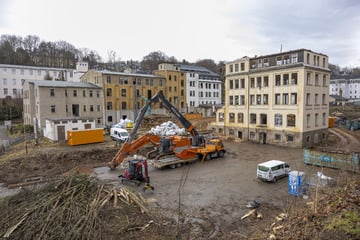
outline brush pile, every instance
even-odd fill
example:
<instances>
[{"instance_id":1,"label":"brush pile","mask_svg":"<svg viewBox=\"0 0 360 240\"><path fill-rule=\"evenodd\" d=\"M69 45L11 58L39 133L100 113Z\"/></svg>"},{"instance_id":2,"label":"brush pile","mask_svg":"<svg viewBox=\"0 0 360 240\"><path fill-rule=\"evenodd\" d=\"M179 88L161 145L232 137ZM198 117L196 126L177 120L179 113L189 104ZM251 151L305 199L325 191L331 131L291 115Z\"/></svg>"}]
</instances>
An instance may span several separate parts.
<instances>
[{"instance_id":1,"label":"brush pile","mask_svg":"<svg viewBox=\"0 0 360 240\"><path fill-rule=\"evenodd\" d=\"M133 231L149 231L158 232L159 225L154 222L160 222L159 218L155 221L154 216L150 216L146 203L140 194L135 193L128 189L120 189L110 188L100 184L94 179L80 175L70 176L48 185L42 189L35 192L26 190L14 196L0 200L0 238L19 239L106 239L113 238L119 235L129 237L133 236Z\"/></svg>"}]
</instances>

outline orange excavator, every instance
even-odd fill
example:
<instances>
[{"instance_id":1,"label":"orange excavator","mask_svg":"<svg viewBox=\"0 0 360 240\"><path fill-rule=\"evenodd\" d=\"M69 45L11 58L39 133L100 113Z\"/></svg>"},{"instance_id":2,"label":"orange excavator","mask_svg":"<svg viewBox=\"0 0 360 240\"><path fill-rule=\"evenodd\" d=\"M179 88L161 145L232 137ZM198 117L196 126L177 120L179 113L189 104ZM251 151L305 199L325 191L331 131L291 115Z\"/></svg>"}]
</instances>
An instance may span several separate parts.
<instances>
[{"instance_id":1,"label":"orange excavator","mask_svg":"<svg viewBox=\"0 0 360 240\"><path fill-rule=\"evenodd\" d=\"M128 139L121 147L108 165L111 169L115 169L129 155L135 154L139 149L148 144L154 145L156 150L148 153L148 158L155 159L152 165L158 168L161 168L165 166L170 166L171 168L178 167L187 162L195 161L200 158L208 160L214 157L220 157L224 156L225 150L223 145L220 139L211 139L206 142L204 136L198 134L196 129L165 97L161 90L151 98L142 108L136 120L131 133ZM191 138L184 136L172 136L162 137L154 134L148 133L134 140L138 129L150 105L159 102L160 100L164 103L167 109L174 114L181 123L187 132L191 133ZM162 156L173 155L173 157L163 159ZM134 176L128 176L129 181Z\"/></svg>"}]
</instances>

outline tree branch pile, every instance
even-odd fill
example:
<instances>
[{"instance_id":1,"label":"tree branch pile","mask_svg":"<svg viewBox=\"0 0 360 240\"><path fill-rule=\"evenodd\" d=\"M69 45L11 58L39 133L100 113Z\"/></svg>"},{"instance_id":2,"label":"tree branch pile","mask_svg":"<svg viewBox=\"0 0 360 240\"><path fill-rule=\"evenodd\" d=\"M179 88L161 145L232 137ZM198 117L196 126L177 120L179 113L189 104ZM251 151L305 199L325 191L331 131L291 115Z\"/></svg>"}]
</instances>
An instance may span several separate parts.
<instances>
[{"instance_id":1,"label":"tree branch pile","mask_svg":"<svg viewBox=\"0 0 360 240\"><path fill-rule=\"evenodd\" d=\"M149 223L154 223L153 219L149 216L145 201L140 194L136 194L128 189L121 189L109 188L100 184L94 179L85 176L77 175L67 177L49 185L38 191L34 192L27 190L20 193L14 196L0 200L0 238L19 239L103 239L110 235L114 235L129 231L136 229L146 229L151 227Z\"/></svg>"}]
</instances>

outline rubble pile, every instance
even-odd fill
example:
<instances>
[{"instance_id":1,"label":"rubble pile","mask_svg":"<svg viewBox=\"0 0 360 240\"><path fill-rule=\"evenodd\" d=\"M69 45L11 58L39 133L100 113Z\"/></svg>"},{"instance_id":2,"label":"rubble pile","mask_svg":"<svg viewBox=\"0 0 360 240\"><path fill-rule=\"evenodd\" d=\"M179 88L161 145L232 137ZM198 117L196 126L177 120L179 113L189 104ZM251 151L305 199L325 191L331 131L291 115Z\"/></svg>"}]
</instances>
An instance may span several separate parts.
<instances>
[{"instance_id":1,"label":"rubble pile","mask_svg":"<svg viewBox=\"0 0 360 240\"><path fill-rule=\"evenodd\" d=\"M169 121L162 123L162 124L150 129L149 133L160 136L165 136L182 135L186 135L186 131L185 128L181 128L171 121Z\"/></svg>"}]
</instances>

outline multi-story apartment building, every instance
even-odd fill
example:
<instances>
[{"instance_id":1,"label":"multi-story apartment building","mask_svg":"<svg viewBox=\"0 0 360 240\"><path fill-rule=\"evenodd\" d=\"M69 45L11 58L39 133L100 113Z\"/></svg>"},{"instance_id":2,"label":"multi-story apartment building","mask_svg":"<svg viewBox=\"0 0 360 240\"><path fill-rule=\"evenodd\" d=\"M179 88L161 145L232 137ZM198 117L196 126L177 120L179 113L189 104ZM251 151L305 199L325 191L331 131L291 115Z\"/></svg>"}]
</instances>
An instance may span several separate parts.
<instances>
[{"instance_id":1,"label":"multi-story apartment building","mask_svg":"<svg viewBox=\"0 0 360 240\"><path fill-rule=\"evenodd\" d=\"M98 127L103 127L103 122L102 118L103 114L103 91L100 87L90 83L78 82L52 81L42 80L23 80L23 101L24 123L27 124L33 125L35 117L38 124L38 128L42 131L45 126L45 119L68 118L91 118L95 120Z\"/></svg>"},{"instance_id":2,"label":"multi-story apartment building","mask_svg":"<svg viewBox=\"0 0 360 240\"><path fill-rule=\"evenodd\" d=\"M330 95L337 95L345 98L349 100L350 101L360 101L360 78L350 79L340 78L342 79L331 79L330 82Z\"/></svg>"},{"instance_id":3,"label":"multi-story apartment building","mask_svg":"<svg viewBox=\"0 0 360 240\"><path fill-rule=\"evenodd\" d=\"M105 110L103 117L106 126L110 126L117 123L125 116L130 119L135 120L137 115L142 107L146 104L149 99L158 92L165 90L165 77L156 75L134 73L116 72L104 71L90 70L81 77L81 81L85 82L92 83L103 88L104 94L103 105ZM166 113L164 108L163 108L161 103L151 105L151 113L160 114Z\"/></svg>"},{"instance_id":4,"label":"multi-story apartment building","mask_svg":"<svg viewBox=\"0 0 360 240\"><path fill-rule=\"evenodd\" d=\"M201 108L208 108L213 109L214 106L221 104L221 96L222 86L220 78L220 75L212 72L204 67L180 64L172 64L164 63L159 65L159 70L156 71L157 74L166 76L168 80L167 83L166 94L171 99L172 89L177 87L180 88L180 93L179 97L181 103L176 106L183 112L203 112ZM180 76L180 84L173 86L175 82L171 82L171 78L177 79L176 76ZM176 99L176 91L174 93L173 99ZM183 100L186 104L186 106L183 105ZM182 81L186 81L184 85Z\"/></svg>"},{"instance_id":5,"label":"multi-story apartment building","mask_svg":"<svg viewBox=\"0 0 360 240\"><path fill-rule=\"evenodd\" d=\"M330 70L328 66L328 57L323 54L304 49L297 50L250 58L245 57L226 64L225 96L225 106L217 112L216 122L210 126L213 130L235 138L265 143L294 147L309 147L321 142L327 141L328 131L328 126Z\"/></svg>"},{"instance_id":6,"label":"multi-story apartment building","mask_svg":"<svg viewBox=\"0 0 360 240\"><path fill-rule=\"evenodd\" d=\"M184 72L180 71L180 67L173 64L168 64L164 63L159 65L159 69L154 71L154 74L162 76L166 79L164 94L167 98L169 102L181 112L186 112L186 77Z\"/></svg>"},{"instance_id":7,"label":"multi-story apartment building","mask_svg":"<svg viewBox=\"0 0 360 240\"><path fill-rule=\"evenodd\" d=\"M54 68L16 65L0 64L0 99L3 99L7 97L16 98L22 98L22 79L33 80L40 80L49 79L53 80L74 81L80 81L80 76L85 73L88 69L88 62L77 62L76 69Z\"/></svg>"}]
</instances>

